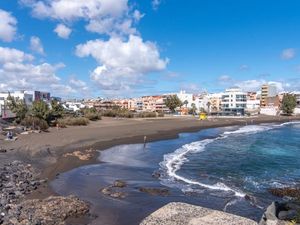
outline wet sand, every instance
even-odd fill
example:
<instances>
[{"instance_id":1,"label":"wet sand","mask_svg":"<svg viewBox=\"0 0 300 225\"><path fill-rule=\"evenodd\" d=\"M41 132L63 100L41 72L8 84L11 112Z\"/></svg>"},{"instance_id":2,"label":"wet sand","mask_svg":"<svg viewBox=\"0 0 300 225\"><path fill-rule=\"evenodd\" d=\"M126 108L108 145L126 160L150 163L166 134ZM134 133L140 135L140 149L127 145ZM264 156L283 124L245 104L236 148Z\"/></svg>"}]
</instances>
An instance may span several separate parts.
<instances>
[{"instance_id":1,"label":"wet sand","mask_svg":"<svg viewBox=\"0 0 300 225\"><path fill-rule=\"evenodd\" d=\"M179 133L197 131L208 128L252 124L277 122L281 123L293 120L300 120L300 117L275 117L259 116L261 117L241 118L218 118L205 121L200 121L196 118L190 117L171 117L148 119L125 119L103 118L103 120L97 122L93 122L89 125L85 127L70 127L63 129L50 128L48 132L36 134L21 135L16 142L4 142L0 139L0 147L10 150L6 153L0 153L0 166L4 163L15 159L30 163L36 168L41 171L41 177L50 180L54 179L58 173L62 173L81 166L97 163L98 151L106 149L116 145L126 144L141 143L144 141L144 136L147 136L147 142L166 139L176 138ZM41 187L35 192L27 197L29 198L43 198L56 194L46 185ZM67 153L77 151L81 151L84 153L86 149L91 149L90 156L87 160L81 160L74 156L63 156Z\"/></svg>"}]
</instances>

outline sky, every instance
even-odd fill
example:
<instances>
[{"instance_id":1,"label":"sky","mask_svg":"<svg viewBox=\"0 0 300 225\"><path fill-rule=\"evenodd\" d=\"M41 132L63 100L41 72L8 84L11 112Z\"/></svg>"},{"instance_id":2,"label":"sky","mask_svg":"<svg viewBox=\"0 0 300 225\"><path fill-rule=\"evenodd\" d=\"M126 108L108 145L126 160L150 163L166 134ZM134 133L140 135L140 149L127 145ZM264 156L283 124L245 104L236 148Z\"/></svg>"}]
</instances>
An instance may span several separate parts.
<instances>
[{"instance_id":1,"label":"sky","mask_svg":"<svg viewBox=\"0 0 300 225\"><path fill-rule=\"evenodd\" d=\"M0 0L0 91L25 90L33 90L50 91L52 95L67 98L110 97L129 97L176 92L182 90L194 93L205 91L212 92L219 92L231 86L239 86L245 91L257 91L263 83L275 83L280 91L300 90L300 2L296 0L245 0L241 1L231 0L71 0Z\"/></svg>"}]
</instances>

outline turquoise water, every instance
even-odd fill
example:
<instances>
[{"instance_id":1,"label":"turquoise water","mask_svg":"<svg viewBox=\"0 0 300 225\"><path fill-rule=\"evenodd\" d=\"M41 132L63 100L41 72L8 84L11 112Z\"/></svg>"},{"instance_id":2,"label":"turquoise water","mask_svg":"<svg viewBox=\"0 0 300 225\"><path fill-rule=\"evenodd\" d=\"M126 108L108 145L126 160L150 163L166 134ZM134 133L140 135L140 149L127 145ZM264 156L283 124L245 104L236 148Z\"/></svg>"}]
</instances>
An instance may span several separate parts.
<instances>
[{"instance_id":1,"label":"turquoise water","mask_svg":"<svg viewBox=\"0 0 300 225\"><path fill-rule=\"evenodd\" d=\"M94 165L81 167L60 175L51 185L58 193L63 195L74 194L92 203L94 207L93 211L99 217L95 224L137 224L147 215L167 203L173 201L186 202L225 211L250 218L258 220L267 206L274 200L279 200L268 192L268 188L292 186L299 186L300 182L300 123L288 123L279 125L271 124L208 129L194 133L188 133L180 134L178 139L153 142L147 144L146 148L141 144L116 146L101 153L100 158L101 163ZM110 184L117 179L121 179L127 182L128 186L125 190L129 196L123 200L115 200L102 195L98 190ZM150 187L169 188L172 193L167 197L147 195L138 191L138 187ZM151 177L154 171L161 174L160 178ZM251 197L246 199L246 195Z\"/></svg>"}]
</instances>

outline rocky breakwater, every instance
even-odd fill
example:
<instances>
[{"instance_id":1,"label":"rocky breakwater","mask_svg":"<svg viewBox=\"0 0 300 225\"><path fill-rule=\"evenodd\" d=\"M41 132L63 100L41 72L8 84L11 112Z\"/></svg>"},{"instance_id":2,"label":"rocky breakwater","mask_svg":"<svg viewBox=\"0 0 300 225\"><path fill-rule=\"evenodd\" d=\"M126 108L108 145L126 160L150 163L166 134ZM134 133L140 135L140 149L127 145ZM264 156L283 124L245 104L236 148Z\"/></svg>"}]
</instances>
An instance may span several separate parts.
<instances>
[{"instance_id":1,"label":"rocky breakwater","mask_svg":"<svg viewBox=\"0 0 300 225\"><path fill-rule=\"evenodd\" d=\"M259 225L281 225L300 224L300 188L291 188L287 187L285 188L280 188L270 189L269 192L275 196L283 198L282 199L282 201L278 202L273 202L267 209L263 215Z\"/></svg>"},{"instance_id":2,"label":"rocky breakwater","mask_svg":"<svg viewBox=\"0 0 300 225\"><path fill-rule=\"evenodd\" d=\"M25 200L25 196L38 188L43 183L48 182L45 180L40 180L37 173L34 170L30 164L24 164L18 161L14 161L14 162L7 164L0 168L0 224L10 225L41 224L62 225L68 217L75 217L83 215L87 213L89 209L88 205L85 202L81 201L73 196L67 197L63 197L57 196L44 199Z\"/></svg>"}]
</instances>

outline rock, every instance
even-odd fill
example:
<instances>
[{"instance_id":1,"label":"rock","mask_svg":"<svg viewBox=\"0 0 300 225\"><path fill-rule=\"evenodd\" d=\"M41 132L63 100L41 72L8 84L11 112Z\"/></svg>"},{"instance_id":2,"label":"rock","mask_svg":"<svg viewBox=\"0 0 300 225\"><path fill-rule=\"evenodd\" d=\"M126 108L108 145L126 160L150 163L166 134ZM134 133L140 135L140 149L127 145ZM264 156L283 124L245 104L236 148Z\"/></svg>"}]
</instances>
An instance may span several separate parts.
<instances>
[{"instance_id":1,"label":"rock","mask_svg":"<svg viewBox=\"0 0 300 225\"><path fill-rule=\"evenodd\" d=\"M259 224L260 225L266 225L267 223L267 221L277 221L277 208L278 204L277 202L273 202L267 209L263 215L261 220Z\"/></svg>"},{"instance_id":2,"label":"rock","mask_svg":"<svg viewBox=\"0 0 300 225\"><path fill-rule=\"evenodd\" d=\"M139 191L142 192L152 195L161 196L168 196L170 193L168 189L162 188L150 188L141 187L140 186Z\"/></svg>"},{"instance_id":3,"label":"rock","mask_svg":"<svg viewBox=\"0 0 300 225\"><path fill-rule=\"evenodd\" d=\"M103 188L101 191L103 194L111 197L114 198L122 199L126 197L128 195L125 193L116 191L113 187L114 186L108 186L110 187Z\"/></svg>"},{"instance_id":4,"label":"rock","mask_svg":"<svg viewBox=\"0 0 300 225\"><path fill-rule=\"evenodd\" d=\"M47 224L56 225L64 225L67 218L72 217L76 217L85 215L89 210L88 204L84 202L73 196L66 197L56 196L52 196L41 201L37 199L31 200L26 200L19 204L13 204L8 212L7 218L4 222L3 225L18 224L32 224L49 225ZM23 221L20 223L17 221Z\"/></svg>"},{"instance_id":5,"label":"rock","mask_svg":"<svg viewBox=\"0 0 300 225\"><path fill-rule=\"evenodd\" d=\"M19 208L23 207L16 207L16 211L14 208L23 198L25 194L29 193L33 190L38 188L37 187L41 184L37 178L37 173L30 167L18 161L14 161L8 164L7 164L0 168L0 205L1 219L3 224L4 224L11 219L10 212L14 212L14 217L20 214Z\"/></svg>"},{"instance_id":6,"label":"rock","mask_svg":"<svg viewBox=\"0 0 300 225\"><path fill-rule=\"evenodd\" d=\"M300 188L293 188L288 187L284 188L277 188L269 189L268 191L272 194L278 197L282 197L289 196L287 197L298 198L299 200L300 196Z\"/></svg>"},{"instance_id":7,"label":"rock","mask_svg":"<svg viewBox=\"0 0 300 225\"><path fill-rule=\"evenodd\" d=\"M295 210L290 210L286 211L280 211L278 214L278 218L281 220L291 220L295 219L297 215L297 211Z\"/></svg>"},{"instance_id":8,"label":"rock","mask_svg":"<svg viewBox=\"0 0 300 225\"><path fill-rule=\"evenodd\" d=\"M122 199L126 197L127 195L125 193L121 192L115 192L111 194L110 193L110 197L115 198Z\"/></svg>"},{"instance_id":9,"label":"rock","mask_svg":"<svg viewBox=\"0 0 300 225\"><path fill-rule=\"evenodd\" d=\"M8 151L5 149L0 149L0 153L6 153Z\"/></svg>"},{"instance_id":10,"label":"rock","mask_svg":"<svg viewBox=\"0 0 300 225\"><path fill-rule=\"evenodd\" d=\"M113 187L122 188L126 187L127 185L125 181L120 180L116 180L115 182L114 180Z\"/></svg>"},{"instance_id":11,"label":"rock","mask_svg":"<svg viewBox=\"0 0 300 225\"><path fill-rule=\"evenodd\" d=\"M108 187L104 188L101 190L102 193L106 195L110 195L112 192L110 188Z\"/></svg>"},{"instance_id":12,"label":"rock","mask_svg":"<svg viewBox=\"0 0 300 225\"><path fill-rule=\"evenodd\" d=\"M288 209L292 209L298 211L300 211L300 204L298 204L293 202L290 202L286 203L286 208Z\"/></svg>"},{"instance_id":13,"label":"rock","mask_svg":"<svg viewBox=\"0 0 300 225\"><path fill-rule=\"evenodd\" d=\"M154 178L158 178L156 179L160 178L161 175L159 171L156 171L152 173L152 177Z\"/></svg>"},{"instance_id":14,"label":"rock","mask_svg":"<svg viewBox=\"0 0 300 225\"><path fill-rule=\"evenodd\" d=\"M220 224L227 225L258 225L255 221L245 218L227 213L226 212L218 211L198 206L190 205L191 204L172 202L154 212L142 221L139 225L158 225L156 224L163 225L210 225L217 224L222 225Z\"/></svg>"}]
</instances>

